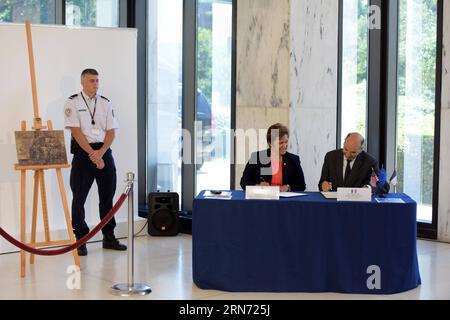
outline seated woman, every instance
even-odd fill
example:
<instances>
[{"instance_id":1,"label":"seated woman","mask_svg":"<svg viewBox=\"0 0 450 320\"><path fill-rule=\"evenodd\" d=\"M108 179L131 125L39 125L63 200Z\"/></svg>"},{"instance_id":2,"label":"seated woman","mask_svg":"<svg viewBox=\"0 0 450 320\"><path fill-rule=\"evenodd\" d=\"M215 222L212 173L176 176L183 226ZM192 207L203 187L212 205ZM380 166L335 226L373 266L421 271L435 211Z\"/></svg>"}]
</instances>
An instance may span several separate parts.
<instances>
[{"instance_id":1,"label":"seated woman","mask_svg":"<svg viewBox=\"0 0 450 320\"><path fill-rule=\"evenodd\" d=\"M287 152L289 137L289 131L287 127L278 123L273 125L268 129L266 137L270 149L253 153L244 170L240 183L241 187L245 190L246 186L279 186L281 192L294 191L304 191L306 187L304 177L303 171L300 164L300 160L298 156Z\"/></svg>"}]
</instances>

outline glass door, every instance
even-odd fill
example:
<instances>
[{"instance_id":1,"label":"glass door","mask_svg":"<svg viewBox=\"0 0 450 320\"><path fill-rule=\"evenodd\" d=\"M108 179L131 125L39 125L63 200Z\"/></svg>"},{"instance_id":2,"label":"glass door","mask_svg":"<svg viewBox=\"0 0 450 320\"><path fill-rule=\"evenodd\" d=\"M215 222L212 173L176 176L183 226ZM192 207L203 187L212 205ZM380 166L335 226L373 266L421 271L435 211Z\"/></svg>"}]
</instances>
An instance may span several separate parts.
<instances>
[{"instance_id":1,"label":"glass door","mask_svg":"<svg viewBox=\"0 0 450 320\"><path fill-rule=\"evenodd\" d=\"M434 160L436 93L436 59L437 37L437 0L399 0L398 78L397 115L397 137L396 166L398 174L398 191L406 193L418 203L417 216L418 222L429 224L433 223L433 196Z\"/></svg>"},{"instance_id":2,"label":"glass door","mask_svg":"<svg viewBox=\"0 0 450 320\"><path fill-rule=\"evenodd\" d=\"M196 192L207 189L221 189L226 190L230 189L231 140L230 136L231 126L231 86L232 64L232 36L233 0L198 0L197 17L197 81L198 85L197 94L196 119Z\"/></svg>"}]
</instances>

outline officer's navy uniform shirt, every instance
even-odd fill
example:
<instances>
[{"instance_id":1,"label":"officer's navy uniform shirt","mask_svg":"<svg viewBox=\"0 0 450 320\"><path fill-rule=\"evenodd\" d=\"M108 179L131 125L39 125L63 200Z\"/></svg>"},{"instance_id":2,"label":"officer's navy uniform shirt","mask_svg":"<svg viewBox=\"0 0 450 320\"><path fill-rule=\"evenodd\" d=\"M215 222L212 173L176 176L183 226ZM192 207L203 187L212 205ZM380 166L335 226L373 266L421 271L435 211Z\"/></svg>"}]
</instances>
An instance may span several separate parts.
<instances>
[{"instance_id":1,"label":"officer's navy uniform shirt","mask_svg":"<svg viewBox=\"0 0 450 320\"><path fill-rule=\"evenodd\" d=\"M112 105L108 99L98 94L92 98L90 98L83 92L72 96L65 102L65 128L69 129L74 127L79 128L89 143L103 143L108 130L114 129L118 129L118 125Z\"/></svg>"}]
</instances>

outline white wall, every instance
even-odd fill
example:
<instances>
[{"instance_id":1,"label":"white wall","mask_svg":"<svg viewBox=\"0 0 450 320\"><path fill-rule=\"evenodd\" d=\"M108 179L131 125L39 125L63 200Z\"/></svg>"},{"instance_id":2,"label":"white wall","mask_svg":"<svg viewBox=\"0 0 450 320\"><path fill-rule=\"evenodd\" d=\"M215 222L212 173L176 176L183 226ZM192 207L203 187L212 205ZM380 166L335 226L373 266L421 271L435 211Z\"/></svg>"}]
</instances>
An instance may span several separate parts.
<instances>
[{"instance_id":1,"label":"white wall","mask_svg":"<svg viewBox=\"0 0 450 320\"><path fill-rule=\"evenodd\" d=\"M84 68L93 67L100 72L100 88L99 93L109 98L113 103L120 127L117 133L117 137L112 147L116 163L118 180L116 196L116 200L123 191L126 172L137 172L137 130L136 55L137 31L132 29L96 28L71 28L59 26L46 26L32 26L37 80L37 85L40 114L43 121L52 120L55 130L64 129L63 106L65 101L70 95L80 92L80 73ZM13 170L17 160L14 137L14 131L18 130L22 119L30 124L33 119L33 109L25 30L24 25L10 24L0 24L0 86L1 90L0 101L0 226L16 237L20 235L20 173ZM60 236L66 229L64 217L55 171L46 171L47 197L51 230ZM87 223L94 227L99 221L97 188L95 183L86 204ZM27 185L27 227L29 231L32 201L32 172L28 172ZM70 169L63 169L63 178L70 207L72 198L69 182ZM0 239L0 253L15 250L4 239ZM116 217L118 222L126 221L126 204ZM70 133L65 131L66 149L71 162L70 147ZM38 232L42 232L42 218L38 224ZM135 207L137 207L137 197L135 197ZM40 209L37 216L42 217Z\"/></svg>"}]
</instances>

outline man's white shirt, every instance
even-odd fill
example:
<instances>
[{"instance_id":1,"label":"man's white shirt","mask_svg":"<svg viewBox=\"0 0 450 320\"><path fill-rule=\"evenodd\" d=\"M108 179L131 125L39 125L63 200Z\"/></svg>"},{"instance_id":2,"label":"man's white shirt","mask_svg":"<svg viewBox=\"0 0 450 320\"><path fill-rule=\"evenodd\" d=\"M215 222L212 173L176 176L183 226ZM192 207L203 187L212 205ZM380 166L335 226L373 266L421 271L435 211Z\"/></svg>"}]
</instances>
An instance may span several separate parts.
<instances>
[{"instance_id":1,"label":"man's white shirt","mask_svg":"<svg viewBox=\"0 0 450 320\"><path fill-rule=\"evenodd\" d=\"M344 154L343 169L343 177L345 177L345 173L347 164L347 159ZM351 159L350 165L350 169L353 169L353 166L355 162L356 158L352 160Z\"/></svg>"},{"instance_id":2,"label":"man's white shirt","mask_svg":"<svg viewBox=\"0 0 450 320\"><path fill-rule=\"evenodd\" d=\"M89 143L100 143L104 142L107 130L118 129L118 123L116 119L112 105L108 99L98 94L92 98L90 98L83 92L72 96L66 101L64 108L65 124L65 129L76 128L80 128Z\"/></svg>"}]
</instances>

